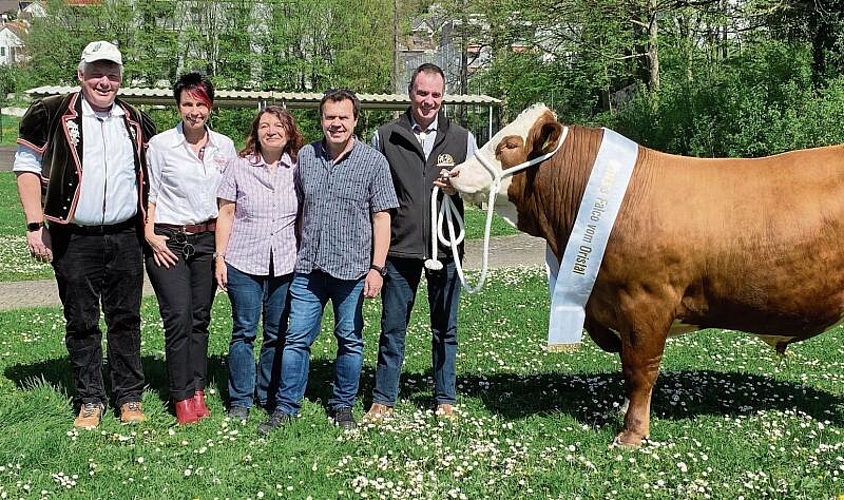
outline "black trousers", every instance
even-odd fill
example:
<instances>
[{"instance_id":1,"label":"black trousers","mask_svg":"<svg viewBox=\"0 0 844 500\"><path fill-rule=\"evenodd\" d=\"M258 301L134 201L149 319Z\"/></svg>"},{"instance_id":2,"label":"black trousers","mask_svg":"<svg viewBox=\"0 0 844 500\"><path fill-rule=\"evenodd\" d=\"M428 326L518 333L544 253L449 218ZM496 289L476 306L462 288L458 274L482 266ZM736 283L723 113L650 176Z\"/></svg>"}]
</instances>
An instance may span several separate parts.
<instances>
[{"instance_id":1,"label":"black trousers","mask_svg":"<svg viewBox=\"0 0 844 500\"><path fill-rule=\"evenodd\" d=\"M176 402L193 397L194 393L205 389L207 378L208 327L210 323L210 312L216 291L213 255L215 249L214 232L208 232L192 235L176 235L176 231L156 228L156 233L169 237L168 246L179 259L175 266L167 268L156 265L152 255L146 256L146 269L158 300L160 314L164 325L166 362L169 378L171 398Z\"/></svg>"},{"instance_id":2,"label":"black trousers","mask_svg":"<svg viewBox=\"0 0 844 500\"><path fill-rule=\"evenodd\" d=\"M75 404L94 403L107 403L102 372L102 333L99 326L101 303L107 329L107 355L112 392L117 408L126 402L139 401L145 383L140 357L140 307L143 283L143 258L139 233L133 226L114 233L88 234L56 224L50 227L53 253L53 265L66 323L66 341L75 383Z\"/></svg>"}]
</instances>

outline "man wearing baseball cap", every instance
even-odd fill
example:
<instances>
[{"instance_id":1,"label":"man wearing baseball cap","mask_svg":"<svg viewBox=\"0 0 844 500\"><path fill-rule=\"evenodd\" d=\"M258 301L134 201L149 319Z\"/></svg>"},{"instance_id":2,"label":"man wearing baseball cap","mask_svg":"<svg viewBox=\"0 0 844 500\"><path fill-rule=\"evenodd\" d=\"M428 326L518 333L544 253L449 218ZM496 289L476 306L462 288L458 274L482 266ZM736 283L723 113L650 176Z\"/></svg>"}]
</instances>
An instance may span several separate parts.
<instances>
[{"instance_id":1,"label":"man wearing baseball cap","mask_svg":"<svg viewBox=\"0 0 844 500\"><path fill-rule=\"evenodd\" d=\"M123 423L137 423L145 419L141 406L141 397L144 381L140 358L140 306L143 282L141 240L146 193L146 144L156 131L149 116L116 97L123 75L122 55L115 45L106 41L88 43L83 50L77 73L81 87L78 92L38 100L30 106L20 123L17 152L13 168L16 174L19 194L26 218L27 245L33 259L52 263L66 322L66 343L75 384L75 404L79 409L73 426L84 428L98 427L108 401L102 375L102 333L99 327L100 307L104 314L107 331L107 354L113 400Z\"/></svg>"}]
</instances>

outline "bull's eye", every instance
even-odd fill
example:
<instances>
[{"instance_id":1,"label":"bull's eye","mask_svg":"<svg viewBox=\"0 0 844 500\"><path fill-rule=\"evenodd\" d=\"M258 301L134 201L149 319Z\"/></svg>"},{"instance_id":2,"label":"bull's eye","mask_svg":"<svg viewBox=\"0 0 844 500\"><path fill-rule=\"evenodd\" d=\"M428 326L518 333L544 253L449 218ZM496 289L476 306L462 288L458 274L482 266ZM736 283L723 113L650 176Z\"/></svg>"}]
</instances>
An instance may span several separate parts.
<instances>
[{"instance_id":1,"label":"bull's eye","mask_svg":"<svg viewBox=\"0 0 844 500\"><path fill-rule=\"evenodd\" d=\"M518 136L509 136L504 138L503 138L496 149L496 155L497 155L506 150L512 150L521 148L523 144L523 139Z\"/></svg>"}]
</instances>

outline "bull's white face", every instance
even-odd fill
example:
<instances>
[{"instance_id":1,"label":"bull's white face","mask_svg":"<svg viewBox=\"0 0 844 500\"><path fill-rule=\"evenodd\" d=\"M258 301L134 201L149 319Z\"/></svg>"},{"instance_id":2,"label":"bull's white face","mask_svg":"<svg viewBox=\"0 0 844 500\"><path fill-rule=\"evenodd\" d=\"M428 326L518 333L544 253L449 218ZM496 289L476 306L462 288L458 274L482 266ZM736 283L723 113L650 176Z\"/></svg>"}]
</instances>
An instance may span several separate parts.
<instances>
[{"instance_id":1,"label":"bull's white face","mask_svg":"<svg viewBox=\"0 0 844 500\"><path fill-rule=\"evenodd\" d=\"M523 147L528 143L528 136L541 118L551 111L543 104L536 104L521 113L516 119L501 130L479 150L477 154L483 156L487 163L500 175L503 170L526 160L527 154ZM451 183L464 199L477 205L488 201L493 175L474 155L454 168L453 173L457 173L456 177L452 177ZM515 227L517 220L516 206L508 199L507 192L512 178L508 177L502 180L501 187L494 207L497 213Z\"/></svg>"}]
</instances>

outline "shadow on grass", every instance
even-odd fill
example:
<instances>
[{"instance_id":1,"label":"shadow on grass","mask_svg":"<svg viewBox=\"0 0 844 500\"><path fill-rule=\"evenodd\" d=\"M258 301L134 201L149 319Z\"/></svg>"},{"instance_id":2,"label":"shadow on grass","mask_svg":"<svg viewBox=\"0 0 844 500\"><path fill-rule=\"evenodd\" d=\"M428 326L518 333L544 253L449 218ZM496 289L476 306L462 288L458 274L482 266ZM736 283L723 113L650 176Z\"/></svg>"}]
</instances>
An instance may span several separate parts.
<instances>
[{"instance_id":1,"label":"shadow on grass","mask_svg":"<svg viewBox=\"0 0 844 500\"><path fill-rule=\"evenodd\" d=\"M834 394L811 386L762 375L706 370L662 372L654 388L651 410L652 416L670 420L690 419L700 415L740 416L768 410L796 410L820 421L830 420L837 425L844 425L844 395ZM465 374L458 377L458 395L476 398L490 411L506 419L517 419L539 414L565 413L584 423L595 426L616 425L619 419L617 408L624 400L624 384L620 373L614 372L584 373L543 373L528 375L498 373L489 375ZM42 380L70 396L74 395L74 383L68 359L64 357L5 367L4 374L21 391L29 390L35 382ZM306 398L327 408L333 393L334 360L312 360ZM146 377L147 391L153 393L166 405L169 400L168 377L164 360L154 356L143 356L142 361ZM214 388L227 405L228 370L225 355L209 356L208 368L209 389ZM423 409L433 406L432 384L410 385L403 376L400 397ZM374 367L364 366L360 380L359 398L365 407L369 405L374 381ZM426 374L414 374L413 378L431 379L430 369ZM104 379L108 387L108 375L104 370Z\"/></svg>"},{"instance_id":2,"label":"shadow on grass","mask_svg":"<svg viewBox=\"0 0 844 500\"><path fill-rule=\"evenodd\" d=\"M4 377L13 382L18 390L26 391L37 384L46 383L71 397L75 394L74 381L68 357L45 360L29 364L18 364L5 367ZM328 402L333 393L334 361L312 360L307 390L305 397L312 401L319 401L328 410ZM155 394L167 407L170 400L167 368L164 360L154 356L142 356L146 387L144 392ZM214 388L220 395L226 405L228 405L228 377L227 358L223 355L213 355L208 358L207 389ZM361 385L360 394L369 394L371 390L371 382L374 378L374 370L364 366L361 376ZM104 364L103 374L106 390L110 394L108 371ZM110 406L114 408L112 400Z\"/></svg>"},{"instance_id":3,"label":"shadow on grass","mask_svg":"<svg viewBox=\"0 0 844 500\"><path fill-rule=\"evenodd\" d=\"M844 424L844 395L838 395L806 385L753 374L704 370L662 372L654 387L650 415L669 420L689 419L701 415L739 416L770 410L796 410L821 421L828 420L838 425ZM618 408L624 401L624 383L620 373L564 374L545 373L533 375L497 374L489 376L471 374L458 377L459 393L478 398L490 411L508 419L521 418L536 414L566 413L585 423L601 426L619 419Z\"/></svg>"}]
</instances>

